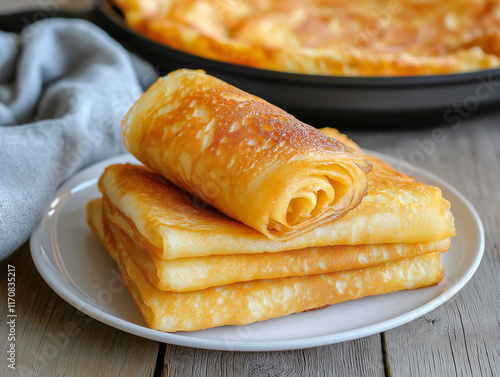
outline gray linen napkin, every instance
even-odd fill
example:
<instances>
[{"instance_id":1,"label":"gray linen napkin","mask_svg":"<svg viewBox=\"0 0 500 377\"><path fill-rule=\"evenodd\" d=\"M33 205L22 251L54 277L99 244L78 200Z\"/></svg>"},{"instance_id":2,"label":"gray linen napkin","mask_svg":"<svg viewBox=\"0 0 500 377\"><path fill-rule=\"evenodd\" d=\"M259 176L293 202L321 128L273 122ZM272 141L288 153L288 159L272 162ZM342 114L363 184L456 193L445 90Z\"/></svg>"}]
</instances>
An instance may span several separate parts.
<instances>
[{"instance_id":1,"label":"gray linen napkin","mask_svg":"<svg viewBox=\"0 0 500 377\"><path fill-rule=\"evenodd\" d=\"M37 22L23 30L20 35L0 31L0 260L5 258L28 239L60 183L83 167L108 157L124 152L120 129L121 119L143 90L138 79L148 82L154 79L153 69L143 62L142 72L136 72L138 65L124 49L101 30L90 23L80 20L51 19Z\"/></svg>"}]
</instances>

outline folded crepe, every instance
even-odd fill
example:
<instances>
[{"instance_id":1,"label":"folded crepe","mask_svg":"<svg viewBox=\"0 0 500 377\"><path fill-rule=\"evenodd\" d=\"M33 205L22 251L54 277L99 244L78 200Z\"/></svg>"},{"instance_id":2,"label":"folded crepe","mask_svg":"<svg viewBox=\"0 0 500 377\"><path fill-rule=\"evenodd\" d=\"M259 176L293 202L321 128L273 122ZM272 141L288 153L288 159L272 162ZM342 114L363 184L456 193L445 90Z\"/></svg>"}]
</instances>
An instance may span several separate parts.
<instances>
[{"instance_id":1,"label":"folded crepe","mask_svg":"<svg viewBox=\"0 0 500 377\"><path fill-rule=\"evenodd\" d=\"M431 253L371 267L332 273L241 282L200 290L184 292L161 291L149 285L138 267L129 256L126 249L119 240L114 239L106 248L119 256L118 260L121 274L126 286L148 327L165 332L192 331L225 325L242 325L319 308L346 301L368 296L379 295L409 289L414 289L433 285L441 282L444 272L440 253Z\"/></svg>"},{"instance_id":2,"label":"folded crepe","mask_svg":"<svg viewBox=\"0 0 500 377\"><path fill-rule=\"evenodd\" d=\"M364 297L385 294L402 290L421 288L440 283L444 273L440 253L433 253L406 259L397 262L355 270L325 274L254 281L245 283L237 283L195 291L178 293L161 291L150 286L144 279L140 271L125 252L120 260L122 273L125 284L146 322L149 328L168 332L200 330L225 325L242 325L301 312Z\"/></svg>"},{"instance_id":3,"label":"folded crepe","mask_svg":"<svg viewBox=\"0 0 500 377\"><path fill-rule=\"evenodd\" d=\"M454 221L450 209L450 203L442 197L441 189L414 180L413 178L398 172L380 159L365 156L373 165L373 169L369 174L369 191L358 206L341 218L319 226L304 235L283 243L271 240L260 232L222 214L213 208L200 206L194 197L178 188L146 167L128 164L108 166L98 182L100 190L132 227L135 241L141 241L151 255L163 260L220 255L268 253L302 249L310 247L339 245L404 244L424 243L441 241L455 235Z\"/></svg>"},{"instance_id":4,"label":"folded crepe","mask_svg":"<svg viewBox=\"0 0 500 377\"><path fill-rule=\"evenodd\" d=\"M108 166L97 183L104 196L90 202L87 207L89 225L119 265L122 277L133 299L150 328L169 332L199 330L222 325L245 324L323 307L348 300L437 284L444 276L441 253L449 247L449 237L455 234L449 202L443 199L439 189L416 181L412 178L397 172L381 160L366 156L374 166L368 176L370 188L360 205L341 218L316 228L304 235L285 242L272 241L260 232L224 215L211 207L201 206L195 197L183 191L147 167L128 164ZM323 130L357 149L356 145L334 130Z\"/></svg>"},{"instance_id":5,"label":"folded crepe","mask_svg":"<svg viewBox=\"0 0 500 377\"><path fill-rule=\"evenodd\" d=\"M367 191L367 175L371 166L356 150L324 135L316 129L301 122L282 110L257 97L240 90L203 72L182 69L159 79L133 106L123 120L123 137L126 147L136 158L183 190L195 196L199 204L207 203L229 216L257 230L274 241L291 240L319 226L340 218L358 205Z\"/></svg>"},{"instance_id":6,"label":"folded crepe","mask_svg":"<svg viewBox=\"0 0 500 377\"><path fill-rule=\"evenodd\" d=\"M450 248L450 238L433 242L406 244L386 244L313 247L297 250L268 253L264 250L260 253L252 254L218 255L188 258L166 261L157 258L151 252L149 244L139 233L132 222L107 200L99 198L89 202L87 210L88 223L99 239L104 239L104 235L100 228L105 224L120 241L130 257L138 267L147 282L155 288L165 291L182 292L245 281L317 274L348 270L377 265L432 252L444 252ZM112 256L117 261L117 254Z\"/></svg>"}]
</instances>

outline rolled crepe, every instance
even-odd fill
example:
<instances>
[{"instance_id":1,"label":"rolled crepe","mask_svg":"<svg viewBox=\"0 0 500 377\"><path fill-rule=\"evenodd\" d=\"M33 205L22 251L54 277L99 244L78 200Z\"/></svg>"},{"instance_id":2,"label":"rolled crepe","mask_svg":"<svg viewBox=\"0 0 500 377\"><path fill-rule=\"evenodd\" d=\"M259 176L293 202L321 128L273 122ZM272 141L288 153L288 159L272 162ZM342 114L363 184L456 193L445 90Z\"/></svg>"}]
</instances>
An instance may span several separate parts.
<instances>
[{"instance_id":1,"label":"rolled crepe","mask_svg":"<svg viewBox=\"0 0 500 377\"><path fill-rule=\"evenodd\" d=\"M162 175L177 186L195 196L200 203L208 203L229 216L257 230L274 241L290 240L318 226L340 218L358 205L367 191L367 175L371 166L357 151L301 122L289 114L261 99L240 90L203 72L183 69L176 71L158 80L133 106L123 120L123 139L128 150L144 164Z\"/></svg>"},{"instance_id":2,"label":"rolled crepe","mask_svg":"<svg viewBox=\"0 0 500 377\"><path fill-rule=\"evenodd\" d=\"M98 238L103 239L102 223L111 223L107 226L120 241L130 257L140 270L148 284L160 290L178 292L196 290L243 281L318 274L355 269L381 264L432 252L444 252L450 248L450 238L434 242L407 244L388 244L312 247L299 250L270 253L265 252L254 254L219 255L203 257L184 258L171 261L163 261L152 255L148 241L141 236L131 221L127 218L106 199L103 212L102 198L97 198L89 204L87 210L88 223ZM113 255L116 261L118 256Z\"/></svg>"},{"instance_id":3,"label":"rolled crepe","mask_svg":"<svg viewBox=\"0 0 500 377\"><path fill-rule=\"evenodd\" d=\"M367 156L374 166L369 175L369 191L359 206L340 219L317 227L307 234L285 242L275 242L254 229L224 215L210 207L200 207L194 198L146 167L127 164L109 166L99 180L99 187L114 207L118 208L133 226L137 239L147 240L149 252L159 259L166 260L213 255L246 254L295 250L316 246L371 244L407 244L438 241L454 236L455 230L449 202L443 198L439 188L417 182L413 178L397 172L383 161Z\"/></svg>"},{"instance_id":4,"label":"rolled crepe","mask_svg":"<svg viewBox=\"0 0 500 377\"><path fill-rule=\"evenodd\" d=\"M440 253L431 253L377 266L334 273L236 283L202 290L178 293L158 290L149 285L139 269L118 241L116 244L120 255L119 262L121 274L126 286L143 317L148 327L165 332L192 331L225 325L242 325L301 312L363 297L384 294L407 289L415 289L436 284L441 281L444 271Z\"/></svg>"}]
</instances>

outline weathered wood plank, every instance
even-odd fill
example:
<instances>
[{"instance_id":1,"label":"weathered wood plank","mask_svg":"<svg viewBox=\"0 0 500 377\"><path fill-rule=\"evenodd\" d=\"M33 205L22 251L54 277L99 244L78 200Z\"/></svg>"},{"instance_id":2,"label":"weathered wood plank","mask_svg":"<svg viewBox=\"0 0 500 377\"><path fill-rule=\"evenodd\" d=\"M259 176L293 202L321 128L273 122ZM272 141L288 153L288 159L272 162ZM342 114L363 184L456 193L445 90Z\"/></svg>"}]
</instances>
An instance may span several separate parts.
<instances>
[{"instance_id":1,"label":"weathered wood plank","mask_svg":"<svg viewBox=\"0 0 500 377\"><path fill-rule=\"evenodd\" d=\"M231 352L203 350L167 345L166 350L164 372L162 376L190 376L259 377L263 376L274 377L314 376L343 377L361 376L372 377L384 377L384 369L381 339L379 334L361 339L328 346L299 350L272 352Z\"/></svg>"},{"instance_id":2,"label":"weathered wood plank","mask_svg":"<svg viewBox=\"0 0 500 377\"><path fill-rule=\"evenodd\" d=\"M350 135L364 147L392 155L435 173L454 185L472 201L485 223L487 238L487 247L484 261L473 280L452 300L425 316L384 334L384 349L389 376L470 376L474 375L495 376L500 375L500 306L498 302L500 257L498 248L500 244L499 229L500 190L495 189L500 186L500 129L497 125L499 116L458 127L437 127L408 132L359 133ZM341 344L298 351L254 353L220 352L170 346L166 348L164 376L298 376L302 375L325 376L351 376L384 375L383 361L380 354L380 344L378 336L374 336ZM411 174L411 167L402 164L401 170Z\"/></svg>"},{"instance_id":3,"label":"weathered wood plank","mask_svg":"<svg viewBox=\"0 0 500 377\"><path fill-rule=\"evenodd\" d=\"M484 260L472 281L451 300L432 312L408 324L382 334L334 345L294 351L247 353L203 350L169 345L159 347L166 351L161 376L384 376L384 360L389 376L500 376L500 219L500 114L473 120L456 127L452 125L409 131L348 133L364 147L380 151L407 160L440 176L460 190L476 207L485 225L486 245ZM0 264L0 287L5 293L7 286L6 273L8 263L16 266L16 310L19 314L16 325L16 359L18 369L14 372L2 367L0 376L153 376L159 344L121 332L87 317L62 300L50 289L37 272L30 257L28 245L24 246L11 257ZM6 351L8 327L0 326L1 349ZM1 300L0 311L4 320L7 314L6 300ZM409 166L403 165L401 170L411 174Z\"/></svg>"},{"instance_id":4,"label":"weathered wood plank","mask_svg":"<svg viewBox=\"0 0 500 377\"><path fill-rule=\"evenodd\" d=\"M16 324L15 329L16 371L9 369L5 363L8 329L4 324L7 318L7 301L3 293L0 308L3 323L0 327L0 334L2 354L2 366L0 376L52 376L152 376L158 353L158 343L140 338L120 331L99 322L83 314L57 296L38 273L33 263L27 243L6 260L0 263L0 290L7 293L7 269L9 264L15 266L16 276Z\"/></svg>"},{"instance_id":5,"label":"weathered wood plank","mask_svg":"<svg viewBox=\"0 0 500 377\"><path fill-rule=\"evenodd\" d=\"M418 131L357 135L353 136L363 146L402 158L435 173L452 184L470 200L480 215L485 226L486 246L483 261L472 281L449 302L421 318L384 334L389 376L500 376L500 276L500 189L500 113L486 118L473 119L457 127L432 128ZM432 134L441 136L433 139Z\"/></svg>"}]
</instances>

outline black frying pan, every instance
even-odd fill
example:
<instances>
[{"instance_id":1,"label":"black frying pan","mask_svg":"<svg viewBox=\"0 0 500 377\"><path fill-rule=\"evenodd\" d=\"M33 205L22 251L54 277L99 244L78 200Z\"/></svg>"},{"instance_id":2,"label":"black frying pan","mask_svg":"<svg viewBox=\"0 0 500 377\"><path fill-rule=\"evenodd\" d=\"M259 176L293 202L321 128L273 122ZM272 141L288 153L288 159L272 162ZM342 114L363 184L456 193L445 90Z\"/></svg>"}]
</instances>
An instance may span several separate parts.
<instances>
[{"instance_id":1,"label":"black frying pan","mask_svg":"<svg viewBox=\"0 0 500 377\"><path fill-rule=\"evenodd\" d=\"M203 69L209 73L281 107L298 118L314 126L330 126L347 128L368 129L375 127L388 127L400 129L433 125L437 123L457 124L471 116L500 107L500 69L487 70L478 72L444 75L400 77L354 77L320 76L279 72L248 67L207 59L179 51L165 46L137 33L126 26L122 14L107 0L96 0L95 8L90 12L80 16L88 19L104 29L129 50L151 62L161 76L177 68ZM64 14L63 16L78 16L73 14ZM2 24L0 17L0 29Z\"/></svg>"}]
</instances>

